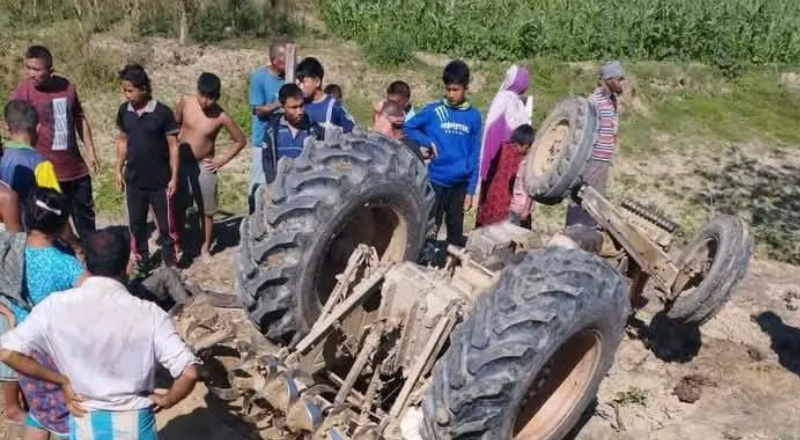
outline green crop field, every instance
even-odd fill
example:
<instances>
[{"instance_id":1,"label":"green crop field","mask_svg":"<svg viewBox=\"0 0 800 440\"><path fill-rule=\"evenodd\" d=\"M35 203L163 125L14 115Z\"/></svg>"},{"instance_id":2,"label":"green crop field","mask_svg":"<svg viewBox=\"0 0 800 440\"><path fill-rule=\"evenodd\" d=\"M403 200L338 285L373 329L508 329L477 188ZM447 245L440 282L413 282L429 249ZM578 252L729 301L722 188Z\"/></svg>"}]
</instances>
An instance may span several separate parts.
<instances>
[{"instance_id":1,"label":"green crop field","mask_svg":"<svg viewBox=\"0 0 800 440\"><path fill-rule=\"evenodd\" d=\"M792 0L625 0L614 2L602 2L593 0L317 0L318 6L330 28L342 36L367 44L373 38L383 38L392 33L410 41L414 48L456 56L500 60L533 58L539 56L552 56L565 61L590 60L618 57L652 60L676 59L705 61L723 67L739 64L792 63L800 61L800 2Z\"/></svg>"}]
</instances>

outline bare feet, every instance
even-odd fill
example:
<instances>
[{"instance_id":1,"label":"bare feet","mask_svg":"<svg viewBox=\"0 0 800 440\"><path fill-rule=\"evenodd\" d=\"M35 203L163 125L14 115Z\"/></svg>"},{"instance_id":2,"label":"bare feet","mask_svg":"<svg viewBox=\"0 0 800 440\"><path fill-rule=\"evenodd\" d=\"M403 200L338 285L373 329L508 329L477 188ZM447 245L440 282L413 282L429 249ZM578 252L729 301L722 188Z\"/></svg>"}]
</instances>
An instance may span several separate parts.
<instances>
[{"instance_id":1,"label":"bare feet","mask_svg":"<svg viewBox=\"0 0 800 440\"><path fill-rule=\"evenodd\" d=\"M200 258L201 262L207 264L212 262L213 260L209 248L205 246L203 246L201 250Z\"/></svg>"}]
</instances>

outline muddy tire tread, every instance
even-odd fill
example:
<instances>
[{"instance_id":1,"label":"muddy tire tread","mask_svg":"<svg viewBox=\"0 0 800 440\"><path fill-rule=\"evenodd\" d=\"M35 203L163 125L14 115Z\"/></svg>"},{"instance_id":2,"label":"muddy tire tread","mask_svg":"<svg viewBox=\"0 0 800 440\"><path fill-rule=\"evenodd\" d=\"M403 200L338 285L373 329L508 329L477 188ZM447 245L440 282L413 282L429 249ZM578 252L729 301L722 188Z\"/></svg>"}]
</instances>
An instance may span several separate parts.
<instances>
[{"instance_id":1,"label":"muddy tire tread","mask_svg":"<svg viewBox=\"0 0 800 440\"><path fill-rule=\"evenodd\" d=\"M529 252L519 264L506 268L497 284L478 298L471 314L452 334L450 347L434 368L433 384L428 390L423 407L425 418L422 430L426 440L463 439L504 440L510 438L514 420L509 414L514 414L529 383L561 344L580 330L595 326L603 333L603 350L597 372L574 410L547 440L559 439L568 432L594 398L600 382L612 364L616 349L622 339L629 308L625 284L620 275L600 258L579 250L549 248L544 251Z\"/></svg>"},{"instance_id":2,"label":"muddy tire tread","mask_svg":"<svg viewBox=\"0 0 800 440\"><path fill-rule=\"evenodd\" d=\"M308 323L302 319L308 312L298 299L302 272L308 264L310 248L318 242L322 230L348 201L373 185L390 183L396 185L398 190L410 194L423 212L412 223L421 225L417 231L413 231L416 242L409 244L408 254L414 259L427 235L433 228L433 221L428 214L433 205L434 193L429 183L425 167L407 147L380 135L364 132L355 132L341 138L337 143L327 145L315 140L308 141L302 154L297 159L283 159L279 162L276 180L270 185L261 185L256 192L254 213L243 220L240 229L242 239L237 258L236 290L241 302L245 304L252 319L269 339L285 342L297 332L307 331Z\"/></svg>"}]
</instances>

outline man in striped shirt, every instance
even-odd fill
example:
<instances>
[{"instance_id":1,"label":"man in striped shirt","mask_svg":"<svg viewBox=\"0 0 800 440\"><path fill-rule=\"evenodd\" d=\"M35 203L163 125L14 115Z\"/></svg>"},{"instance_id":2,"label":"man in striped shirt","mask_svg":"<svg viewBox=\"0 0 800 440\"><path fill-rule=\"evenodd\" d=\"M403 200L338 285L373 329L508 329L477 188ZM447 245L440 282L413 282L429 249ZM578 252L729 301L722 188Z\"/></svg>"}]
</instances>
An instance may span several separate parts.
<instances>
[{"instance_id":1,"label":"man in striped shirt","mask_svg":"<svg viewBox=\"0 0 800 440\"><path fill-rule=\"evenodd\" d=\"M616 151L618 142L617 136L619 123L618 114L618 97L623 91L622 84L625 79L625 70L619 61L613 61L605 64L600 68L598 86L589 98L596 106L599 118L598 137L593 149L592 156L583 173L583 181L605 196L612 160ZM573 203L568 207L567 216L567 226L578 224L589 226L596 226L596 222L578 205Z\"/></svg>"}]
</instances>

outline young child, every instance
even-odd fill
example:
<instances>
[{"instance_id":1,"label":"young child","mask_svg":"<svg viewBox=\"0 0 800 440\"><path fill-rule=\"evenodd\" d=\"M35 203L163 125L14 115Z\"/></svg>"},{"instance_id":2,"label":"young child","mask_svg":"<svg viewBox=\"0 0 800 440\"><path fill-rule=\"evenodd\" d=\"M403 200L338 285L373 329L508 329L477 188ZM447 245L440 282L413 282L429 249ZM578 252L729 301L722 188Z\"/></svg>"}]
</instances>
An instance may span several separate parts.
<instances>
[{"instance_id":1,"label":"young child","mask_svg":"<svg viewBox=\"0 0 800 440\"><path fill-rule=\"evenodd\" d=\"M445 67L442 77L446 93L442 100L429 104L404 125L405 132L408 137L422 147L423 155L431 160L428 166L429 175L436 195L435 210L435 220L438 230L444 218L447 229L447 241L452 244L464 245L463 225L464 211L471 210L478 180L479 155L481 144L481 115L478 109L470 105L466 97L470 80L470 70L464 61L457 60L450 63Z\"/></svg>"},{"instance_id":2,"label":"young child","mask_svg":"<svg viewBox=\"0 0 800 440\"><path fill-rule=\"evenodd\" d=\"M535 132L531 125L525 124L516 128L512 133L510 140L502 146L489 168L485 185L482 189L481 200L479 204L476 222L478 226L485 226L500 222L508 219L518 225L529 220L532 206L532 200L525 192L523 183L525 157L535 138Z\"/></svg>"},{"instance_id":3,"label":"young child","mask_svg":"<svg viewBox=\"0 0 800 440\"><path fill-rule=\"evenodd\" d=\"M61 192L53 164L32 146L36 144L38 120L37 113L31 104L25 101L13 100L7 103L4 110L4 117L9 133L10 140L3 145L0 161L0 181L4 182L17 193L20 201L25 202L31 189L36 186L51 188Z\"/></svg>"},{"instance_id":4,"label":"young child","mask_svg":"<svg viewBox=\"0 0 800 440\"><path fill-rule=\"evenodd\" d=\"M343 99L343 92L341 87L337 84L328 84L324 89L325 94L334 98L341 103Z\"/></svg>"},{"instance_id":5,"label":"young child","mask_svg":"<svg viewBox=\"0 0 800 440\"><path fill-rule=\"evenodd\" d=\"M200 229L203 233L203 243L200 251L201 259L207 263L211 258L210 249L213 237L213 217L217 210L218 170L227 164L240 153L246 143L245 135L238 125L217 102L221 96L221 80L213 73L204 73L199 76L196 96L185 96L180 99L175 115L177 123L182 128L179 137L181 142L180 181L178 190L176 223L179 229L183 229L187 209L196 204L199 214L202 218ZM215 158L217 137L223 128L227 131L233 141L233 145L226 153Z\"/></svg>"},{"instance_id":6,"label":"young child","mask_svg":"<svg viewBox=\"0 0 800 440\"><path fill-rule=\"evenodd\" d=\"M304 109L305 105L304 93L296 84L286 84L279 90L279 99L283 112L272 117L264 136L263 155L262 162L267 184L271 183L276 177L278 160L284 157L297 158L302 152L305 139L309 137L321 138L323 129L310 120Z\"/></svg>"},{"instance_id":7,"label":"young child","mask_svg":"<svg viewBox=\"0 0 800 440\"><path fill-rule=\"evenodd\" d=\"M324 127L331 125L341 127L345 133L351 132L356 125L352 118L337 99L324 93L322 87L324 76L324 69L322 65L316 58L309 57L302 60L295 69L297 84L301 89L305 98L305 111L311 122L319 124Z\"/></svg>"},{"instance_id":8,"label":"young child","mask_svg":"<svg viewBox=\"0 0 800 440\"><path fill-rule=\"evenodd\" d=\"M152 98L152 91L149 78L143 67L135 63L124 67L119 76L126 101L119 107L116 120L119 131L117 139L116 182L118 190L125 192L129 224L132 236L132 251L140 270L147 266L149 255L147 236L147 222L148 208L152 208L158 227L164 265L173 267L177 265L178 232L173 217L173 197L177 191L179 166L179 153L178 136L180 129L170 108Z\"/></svg>"},{"instance_id":9,"label":"young child","mask_svg":"<svg viewBox=\"0 0 800 440\"><path fill-rule=\"evenodd\" d=\"M410 102L411 94L411 90L409 86L406 82L397 80L391 83L386 91L386 98L375 103L374 110L374 119L377 121L386 103L389 102L395 103L404 112L404 122L409 120L416 114Z\"/></svg>"}]
</instances>

